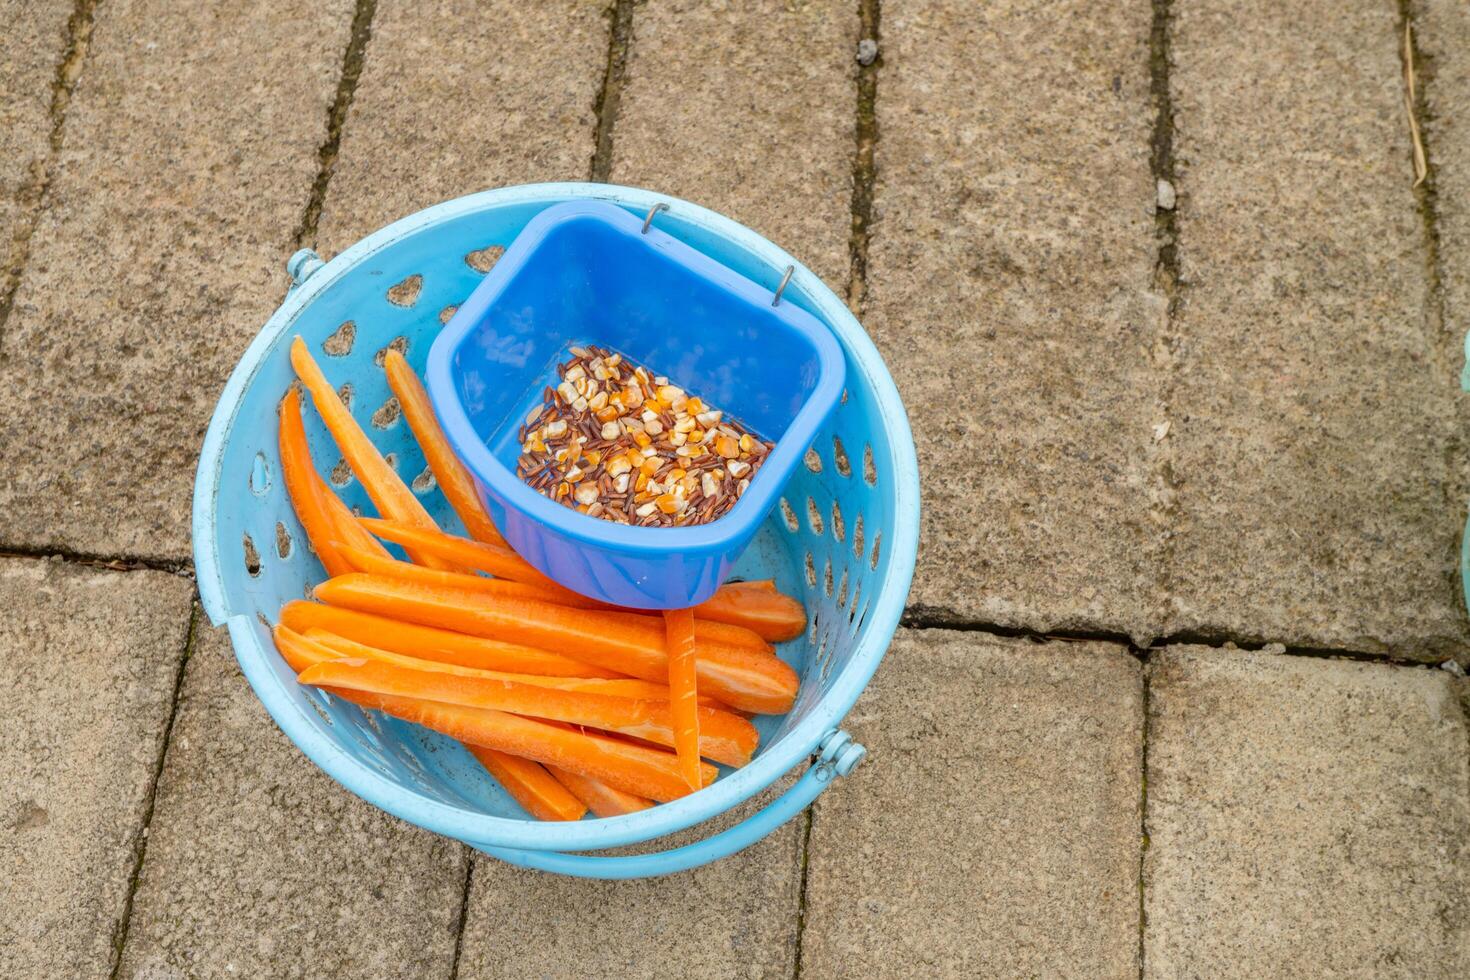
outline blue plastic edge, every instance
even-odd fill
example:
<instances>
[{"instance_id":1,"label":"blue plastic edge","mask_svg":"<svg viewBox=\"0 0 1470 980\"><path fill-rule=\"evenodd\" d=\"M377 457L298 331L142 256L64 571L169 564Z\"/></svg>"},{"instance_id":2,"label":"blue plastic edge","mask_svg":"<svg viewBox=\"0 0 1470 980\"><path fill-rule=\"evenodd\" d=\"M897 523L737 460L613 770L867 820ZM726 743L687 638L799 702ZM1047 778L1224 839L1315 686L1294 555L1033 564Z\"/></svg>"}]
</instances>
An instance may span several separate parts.
<instances>
[{"instance_id":1,"label":"blue plastic edge","mask_svg":"<svg viewBox=\"0 0 1470 980\"><path fill-rule=\"evenodd\" d=\"M917 552L920 506L918 466L908 419L895 386L875 346L844 304L800 262L753 231L701 206L647 190L613 185L568 182L523 185L491 190L445 202L389 225L340 253L289 295L247 349L224 388L203 442L192 509L195 566L202 606L215 626L226 622L244 674L278 726L316 764L354 794L411 823L467 843L542 851L579 851L632 844L683 830L724 812L760 792L811 755L825 733L846 715L869 681L898 626L911 582ZM641 213L657 202L667 202L681 220L725 238L767 263L773 284L789 264L795 267L787 295L802 298L822 314L841 338L857 367L867 376L893 431L895 524L901 530L888 545L893 579L869 612L869 628L833 687L790 732L746 766L687 797L630 815L570 823L541 823L490 816L425 799L390 782L321 736L267 676L267 650L250 615L230 615L223 589L214 523L225 432L239 411L242 397L260 364L308 302L350 265L420 227L493 206L578 199L608 200Z\"/></svg>"},{"instance_id":2,"label":"blue plastic edge","mask_svg":"<svg viewBox=\"0 0 1470 980\"><path fill-rule=\"evenodd\" d=\"M453 356L526 258L559 221L586 215L636 231L642 223L625 209L600 202L575 201L549 207L528 223L487 277L458 310L433 343L426 366L426 385L449 441L476 477L524 514L579 542L660 556L719 550L735 542L747 542L774 506L782 485L837 405L845 380L845 361L840 347L829 329L809 313L789 304L779 315L811 341L819 359L819 381L746 492L722 519L708 524L679 528L662 528L650 535L647 528L620 525L580 514L532 490L490 452L475 431L455 391L450 369ZM675 254L680 261L749 300L762 301L761 286L654 227L645 234L651 245Z\"/></svg>"}]
</instances>

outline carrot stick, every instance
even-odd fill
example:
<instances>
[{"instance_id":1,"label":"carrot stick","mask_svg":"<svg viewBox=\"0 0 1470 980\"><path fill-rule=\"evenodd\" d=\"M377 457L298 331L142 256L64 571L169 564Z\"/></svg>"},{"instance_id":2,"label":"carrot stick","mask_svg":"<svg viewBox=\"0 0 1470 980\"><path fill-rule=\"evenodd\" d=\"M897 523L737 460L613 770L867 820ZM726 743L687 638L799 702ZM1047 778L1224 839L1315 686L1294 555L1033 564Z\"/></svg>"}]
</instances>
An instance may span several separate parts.
<instances>
[{"instance_id":1,"label":"carrot stick","mask_svg":"<svg viewBox=\"0 0 1470 980\"><path fill-rule=\"evenodd\" d=\"M586 777L555 767L546 767L548 772L561 784L588 807L597 817L608 817L635 812L652 807L652 801L623 792L597 780Z\"/></svg>"},{"instance_id":2,"label":"carrot stick","mask_svg":"<svg viewBox=\"0 0 1470 980\"><path fill-rule=\"evenodd\" d=\"M807 623L804 607L795 599L777 591L771 580L729 583L722 586L711 599L695 607L695 616L700 619L737 625L752 630L769 642L783 642L800 636Z\"/></svg>"},{"instance_id":3,"label":"carrot stick","mask_svg":"<svg viewBox=\"0 0 1470 980\"><path fill-rule=\"evenodd\" d=\"M694 619L694 631L697 639L729 645L746 647L768 653L774 653L773 646L755 632L741 626L719 622ZM621 609L603 609L604 614L625 617L627 621L642 624L650 628L663 629L661 614Z\"/></svg>"},{"instance_id":4,"label":"carrot stick","mask_svg":"<svg viewBox=\"0 0 1470 980\"><path fill-rule=\"evenodd\" d=\"M418 670L435 670L467 676L476 676L498 680L505 680L568 691L576 691L642 700L671 701L670 689L665 685L634 678L599 679L559 677L473 668L430 660L426 660L385 650L355 641L316 627L311 627L301 632L304 636L334 651L339 657L375 659ZM730 711L730 709L711 698L701 697L699 705Z\"/></svg>"},{"instance_id":5,"label":"carrot stick","mask_svg":"<svg viewBox=\"0 0 1470 980\"><path fill-rule=\"evenodd\" d=\"M435 530L410 526L402 522L368 519L361 521L370 532L385 540L435 556L445 561L485 572L496 577L540 586L553 590L564 598L557 600L564 605L583 606L602 605L558 584L538 570L507 546L483 543Z\"/></svg>"},{"instance_id":6,"label":"carrot stick","mask_svg":"<svg viewBox=\"0 0 1470 980\"><path fill-rule=\"evenodd\" d=\"M385 355L384 366L389 384L397 397L403 413L445 498L460 518L470 536L478 541L499 544L506 543L482 503L469 472L454 453L437 420L427 393L420 379L398 351L390 348Z\"/></svg>"},{"instance_id":7,"label":"carrot stick","mask_svg":"<svg viewBox=\"0 0 1470 980\"><path fill-rule=\"evenodd\" d=\"M639 700L575 691L565 691L504 680L406 668L380 660L358 658L314 664L297 677L302 684L413 698L473 708L484 708L623 733L660 745L671 746L676 741L670 702ZM734 766L746 765L758 744L758 734L751 723L727 712L695 707L703 734L694 751L713 760ZM696 758L691 789L700 786L701 771Z\"/></svg>"},{"instance_id":8,"label":"carrot stick","mask_svg":"<svg viewBox=\"0 0 1470 980\"><path fill-rule=\"evenodd\" d=\"M691 609L668 610L664 614L668 663L668 682L671 694L671 715L674 725L674 744L682 771L691 788L698 788L698 771L700 742L700 721L697 703L696 642L694 618Z\"/></svg>"},{"instance_id":9,"label":"carrot stick","mask_svg":"<svg viewBox=\"0 0 1470 980\"><path fill-rule=\"evenodd\" d=\"M333 491L318 476L317 481L322 497L323 507L333 527L335 540L381 558L387 559L392 557L386 548L362 526L358 519Z\"/></svg>"},{"instance_id":10,"label":"carrot stick","mask_svg":"<svg viewBox=\"0 0 1470 980\"><path fill-rule=\"evenodd\" d=\"M553 777L541 764L496 750L466 743L468 750L517 802L533 816L542 821L569 821L581 819L589 808L560 781Z\"/></svg>"},{"instance_id":11,"label":"carrot stick","mask_svg":"<svg viewBox=\"0 0 1470 980\"><path fill-rule=\"evenodd\" d=\"M338 654L321 645L309 640L287 627L279 626L273 630L273 637L277 649L289 667L298 674L310 667L336 659Z\"/></svg>"},{"instance_id":12,"label":"carrot stick","mask_svg":"<svg viewBox=\"0 0 1470 980\"><path fill-rule=\"evenodd\" d=\"M341 543L336 543L336 549L342 558L356 571L430 585L450 587L494 595L515 596L540 599L551 602L561 602L559 592L535 585L465 573L433 569L397 560L387 555L377 556Z\"/></svg>"},{"instance_id":13,"label":"carrot stick","mask_svg":"<svg viewBox=\"0 0 1470 980\"><path fill-rule=\"evenodd\" d=\"M304 341L298 336L292 343L291 360L296 373L311 395L313 402L347 461L380 512L408 525L437 529L431 517L356 422L310 354ZM450 571L455 566L443 560L410 552L416 562Z\"/></svg>"},{"instance_id":14,"label":"carrot stick","mask_svg":"<svg viewBox=\"0 0 1470 980\"><path fill-rule=\"evenodd\" d=\"M574 678L613 678L625 676L619 672L590 665L575 659L521 645L398 621L355 610L301 600L286 604L281 613L281 624L299 633L315 627L385 650L422 659L473 668Z\"/></svg>"},{"instance_id":15,"label":"carrot stick","mask_svg":"<svg viewBox=\"0 0 1470 980\"><path fill-rule=\"evenodd\" d=\"M278 443L284 481L294 510L304 529L313 550L330 576L351 572L354 568L337 550L333 543L336 537L334 525L323 505L323 489L310 457L301 414L299 392L292 387L280 403Z\"/></svg>"},{"instance_id":16,"label":"carrot stick","mask_svg":"<svg viewBox=\"0 0 1470 980\"><path fill-rule=\"evenodd\" d=\"M437 703L420 699L326 688L358 703L439 732L462 742L500 749L511 754L594 778L627 792L665 803L691 792L678 772L674 754L498 711ZM718 771L712 766L703 767L704 785L713 781Z\"/></svg>"},{"instance_id":17,"label":"carrot stick","mask_svg":"<svg viewBox=\"0 0 1470 980\"><path fill-rule=\"evenodd\" d=\"M669 675L663 630L595 610L576 610L535 600L503 598L358 574L337 577L317 586L314 594L327 603L404 620L534 646L647 680L664 683ZM790 709L797 693L798 677L790 667L770 653L695 639L699 689L736 709L764 713L781 713Z\"/></svg>"}]
</instances>

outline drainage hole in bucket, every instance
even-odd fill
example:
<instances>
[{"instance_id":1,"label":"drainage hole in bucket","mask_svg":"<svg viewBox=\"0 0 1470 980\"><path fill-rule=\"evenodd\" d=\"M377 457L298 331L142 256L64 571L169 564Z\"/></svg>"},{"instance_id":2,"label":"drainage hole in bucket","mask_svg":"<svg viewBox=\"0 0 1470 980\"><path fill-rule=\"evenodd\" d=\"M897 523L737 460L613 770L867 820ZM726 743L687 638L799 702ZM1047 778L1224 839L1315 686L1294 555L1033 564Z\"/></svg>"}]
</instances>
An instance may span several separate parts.
<instances>
[{"instance_id":1,"label":"drainage hole in bucket","mask_svg":"<svg viewBox=\"0 0 1470 980\"><path fill-rule=\"evenodd\" d=\"M835 467L838 473L845 478L851 476L851 466L840 437L834 435L833 439L834 461Z\"/></svg>"},{"instance_id":2,"label":"drainage hole in bucket","mask_svg":"<svg viewBox=\"0 0 1470 980\"><path fill-rule=\"evenodd\" d=\"M435 477L430 467L426 466L424 470L413 479L411 483L411 487L416 494L423 495L432 491L436 485Z\"/></svg>"},{"instance_id":3,"label":"drainage hole in bucket","mask_svg":"<svg viewBox=\"0 0 1470 980\"><path fill-rule=\"evenodd\" d=\"M804 566L807 585L812 588L816 587L817 581L815 565L813 556L809 550L805 555L805 561Z\"/></svg>"},{"instance_id":4,"label":"drainage hole in bucket","mask_svg":"<svg viewBox=\"0 0 1470 980\"><path fill-rule=\"evenodd\" d=\"M275 528L276 550L279 558L284 560L290 557L293 549L293 540L284 523L277 521Z\"/></svg>"},{"instance_id":5,"label":"drainage hole in bucket","mask_svg":"<svg viewBox=\"0 0 1470 980\"><path fill-rule=\"evenodd\" d=\"M814 533L820 535L824 533L824 523L819 509L815 501L812 497L808 497L807 504L807 509L808 523Z\"/></svg>"},{"instance_id":6,"label":"drainage hole in bucket","mask_svg":"<svg viewBox=\"0 0 1470 980\"><path fill-rule=\"evenodd\" d=\"M343 384L338 390L338 396L342 403L350 410L354 401L355 393L354 386L349 382Z\"/></svg>"},{"instance_id":7,"label":"drainage hole in bucket","mask_svg":"<svg viewBox=\"0 0 1470 980\"><path fill-rule=\"evenodd\" d=\"M877 474L871 445L865 445L864 452L864 480L870 486L875 486L877 481Z\"/></svg>"},{"instance_id":8,"label":"drainage hole in bucket","mask_svg":"<svg viewBox=\"0 0 1470 980\"><path fill-rule=\"evenodd\" d=\"M321 349L327 355L333 357L343 357L350 354L355 343L356 327L354 320L346 320L330 335L322 342Z\"/></svg>"},{"instance_id":9,"label":"drainage hole in bucket","mask_svg":"<svg viewBox=\"0 0 1470 980\"><path fill-rule=\"evenodd\" d=\"M258 497L265 496L271 485L269 464L264 453L258 452L254 458L248 481L251 492Z\"/></svg>"},{"instance_id":10,"label":"drainage hole in bucket","mask_svg":"<svg viewBox=\"0 0 1470 980\"><path fill-rule=\"evenodd\" d=\"M785 497L781 497L779 501L780 507L784 521L788 531L794 533L799 530L799 526L798 519L792 507Z\"/></svg>"},{"instance_id":11,"label":"drainage hole in bucket","mask_svg":"<svg viewBox=\"0 0 1470 980\"><path fill-rule=\"evenodd\" d=\"M408 339L401 335L394 338L384 347L378 350L374 356L374 364L380 367L384 366L387 350L395 350L401 355L406 356L409 344Z\"/></svg>"},{"instance_id":12,"label":"drainage hole in bucket","mask_svg":"<svg viewBox=\"0 0 1470 980\"><path fill-rule=\"evenodd\" d=\"M832 597L834 592L834 580L831 559L825 561L824 572L824 591L826 596Z\"/></svg>"},{"instance_id":13,"label":"drainage hole in bucket","mask_svg":"<svg viewBox=\"0 0 1470 980\"><path fill-rule=\"evenodd\" d=\"M822 470L822 465L821 458L814 448L808 448L805 454L804 459L805 464L809 471L813 473L820 473Z\"/></svg>"},{"instance_id":14,"label":"drainage hole in bucket","mask_svg":"<svg viewBox=\"0 0 1470 980\"><path fill-rule=\"evenodd\" d=\"M372 426L378 429L388 429L396 423L401 416L401 406L396 396L390 396L372 415L370 421Z\"/></svg>"},{"instance_id":15,"label":"drainage hole in bucket","mask_svg":"<svg viewBox=\"0 0 1470 980\"><path fill-rule=\"evenodd\" d=\"M353 475L350 466L346 460L342 457L332 470L329 476L329 482L336 487L345 487L351 482Z\"/></svg>"},{"instance_id":16,"label":"drainage hole in bucket","mask_svg":"<svg viewBox=\"0 0 1470 980\"><path fill-rule=\"evenodd\" d=\"M447 325L450 320L458 308L458 304L451 304L444 307L439 314L439 320L442 325Z\"/></svg>"},{"instance_id":17,"label":"drainage hole in bucket","mask_svg":"<svg viewBox=\"0 0 1470 980\"><path fill-rule=\"evenodd\" d=\"M870 566L873 570L877 570L880 559L880 554L882 535L881 531L874 534L872 553L871 552Z\"/></svg>"},{"instance_id":18,"label":"drainage hole in bucket","mask_svg":"<svg viewBox=\"0 0 1470 980\"><path fill-rule=\"evenodd\" d=\"M840 608L845 606L847 602L849 583L849 575L848 570L844 567L840 578L836 600L837 606Z\"/></svg>"},{"instance_id":19,"label":"drainage hole in bucket","mask_svg":"<svg viewBox=\"0 0 1470 980\"><path fill-rule=\"evenodd\" d=\"M387 290L386 297L389 303L402 308L410 308L416 303L422 290L423 282L423 276L416 273L408 276Z\"/></svg>"},{"instance_id":20,"label":"drainage hole in bucket","mask_svg":"<svg viewBox=\"0 0 1470 980\"><path fill-rule=\"evenodd\" d=\"M863 518L860 513L854 522L853 537L853 548L855 557L861 560L864 554L864 533Z\"/></svg>"},{"instance_id":21,"label":"drainage hole in bucket","mask_svg":"<svg viewBox=\"0 0 1470 980\"><path fill-rule=\"evenodd\" d=\"M834 535L837 541L841 542L845 540L846 532L845 523L839 502L834 501L832 507L831 521Z\"/></svg>"},{"instance_id":22,"label":"drainage hole in bucket","mask_svg":"<svg viewBox=\"0 0 1470 980\"><path fill-rule=\"evenodd\" d=\"M259 553L251 536L246 532L242 537L244 553L244 563L247 573L252 577L258 577L262 569Z\"/></svg>"},{"instance_id":23,"label":"drainage hole in bucket","mask_svg":"<svg viewBox=\"0 0 1470 980\"><path fill-rule=\"evenodd\" d=\"M469 252L464 256L464 260L468 266L477 272L484 274L489 272L494 265L504 253L504 247L497 245L491 245L484 248Z\"/></svg>"}]
</instances>

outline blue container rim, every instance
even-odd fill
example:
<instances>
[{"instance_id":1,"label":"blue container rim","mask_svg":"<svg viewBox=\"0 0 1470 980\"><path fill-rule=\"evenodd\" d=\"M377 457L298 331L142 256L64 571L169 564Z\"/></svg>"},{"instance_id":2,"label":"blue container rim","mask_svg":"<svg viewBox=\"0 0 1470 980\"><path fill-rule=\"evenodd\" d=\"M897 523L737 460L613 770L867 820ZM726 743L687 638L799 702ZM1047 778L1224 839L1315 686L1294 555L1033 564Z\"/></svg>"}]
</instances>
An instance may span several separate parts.
<instances>
[{"instance_id":1,"label":"blue container rim","mask_svg":"<svg viewBox=\"0 0 1470 980\"><path fill-rule=\"evenodd\" d=\"M755 232L717 213L666 194L609 184L565 182L519 185L489 190L447 201L404 218L364 238L333 258L287 297L251 343L225 385L203 441L192 507L193 548L201 605L214 625L227 624L241 670L278 727L320 768L355 795L408 822L470 844L559 852L601 849L650 840L686 829L727 811L764 790L815 752L823 736L847 714L869 681L897 629L911 583L917 553L920 503L918 467L910 425L895 385L872 341L842 301L799 261ZM267 358L281 343L288 343L295 321L314 299L355 266L400 239L433 225L497 207L556 203L584 199L610 201L639 215L660 201L671 206L659 221L701 229L738 247L761 262L773 288L788 265L796 267L784 297L804 304L828 323L844 345L851 361L870 383L886 425L896 465L884 478L893 481L895 525L885 537L890 571L851 654L826 693L787 734L758 753L751 763L689 796L633 814L563 824L500 817L434 800L397 784L348 753L317 729L308 709L293 700L275 666L267 632L251 613L232 611L225 591L215 515L222 498L220 481L226 441L242 407L244 396Z\"/></svg>"},{"instance_id":2,"label":"blue container rim","mask_svg":"<svg viewBox=\"0 0 1470 980\"><path fill-rule=\"evenodd\" d=\"M625 209L603 200L576 200L549 207L530 220L474 293L455 313L431 346L426 369L426 386L451 446L474 474L517 510L575 541L656 556L715 550L748 538L776 504L776 498L839 399L846 378L843 352L828 327L814 316L789 302L772 308L772 313L812 344L819 364L818 380L745 493L723 518L703 525L653 528L624 525L588 516L557 503L530 488L489 450L468 417L453 380L453 359L486 312L549 234L567 221L589 218L607 223L630 235L636 246L663 251L700 276L757 305L769 302L771 291L654 226L642 230L642 221Z\"/></svg>"}]
</instances>

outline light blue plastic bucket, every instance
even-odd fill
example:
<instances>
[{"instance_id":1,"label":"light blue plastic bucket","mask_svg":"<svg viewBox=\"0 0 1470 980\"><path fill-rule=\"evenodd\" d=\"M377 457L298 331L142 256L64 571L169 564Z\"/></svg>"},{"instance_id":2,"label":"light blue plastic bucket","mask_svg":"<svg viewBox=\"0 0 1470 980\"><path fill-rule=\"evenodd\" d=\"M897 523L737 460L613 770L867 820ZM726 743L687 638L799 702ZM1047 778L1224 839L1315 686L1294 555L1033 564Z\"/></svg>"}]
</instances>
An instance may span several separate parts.
<instances>
[{"instance_id":1,"label":"light blue plastic bucket","mask_svg":"<svg viewBox=\"0 0 1470 980\"><path fill-rule=\"evenodd\" d=\"M837 727L864 688L891 640L904 606L916 557L919 510L917 463L907 419L892 380L866 334L837 297L794 259L747 228L698 206L646 191L598 184L541 184L500 189L446 202L384 228L325 264L311 253L297 253L288 267L296 285L236 366L216 409L201 452L193 510L194 553L202 604L215 625L226 623L242 670L276 723L313 761L349 790L392 814L518 865L589 877L646 877L694 867L733 853L775 830L863 758L864 750ZM286 498L277 460L277 403L293 378L287 354L291 337L302 335L335 385L351 383L351 411L444 527L459 531L460 524L425 474L425 463L405 423L386 404L390 394L378 362L385 347L396 343L420 372L441 326L483 279L469 257L488 246L508 244L539 212L558 203L588 199L614 202L641 218L657 203L668 204L657 223L664 232L774 292L788 267L795 269L782 298L810 313L834 332L845 358L846 391L771 514L734 568L734 578L775 578L780 589L802 597L812 618L809 632L777 650L803 677L797 704L786 716L757 718L762 745L752 763L685 798L630 815L567 824L534 821L454 741L298 685L272 645L269 629L285 602L304 596L324 575ZM713 818L766 789L800 764L808 767L791 787L746 821L692 845L638 856L575 854L661 838ZM307 412L308 438L323 475L347 473L324 427ZM349 478L336 487L348 504L372 510L359 484Z\"/></svg>"}]
</instances>

